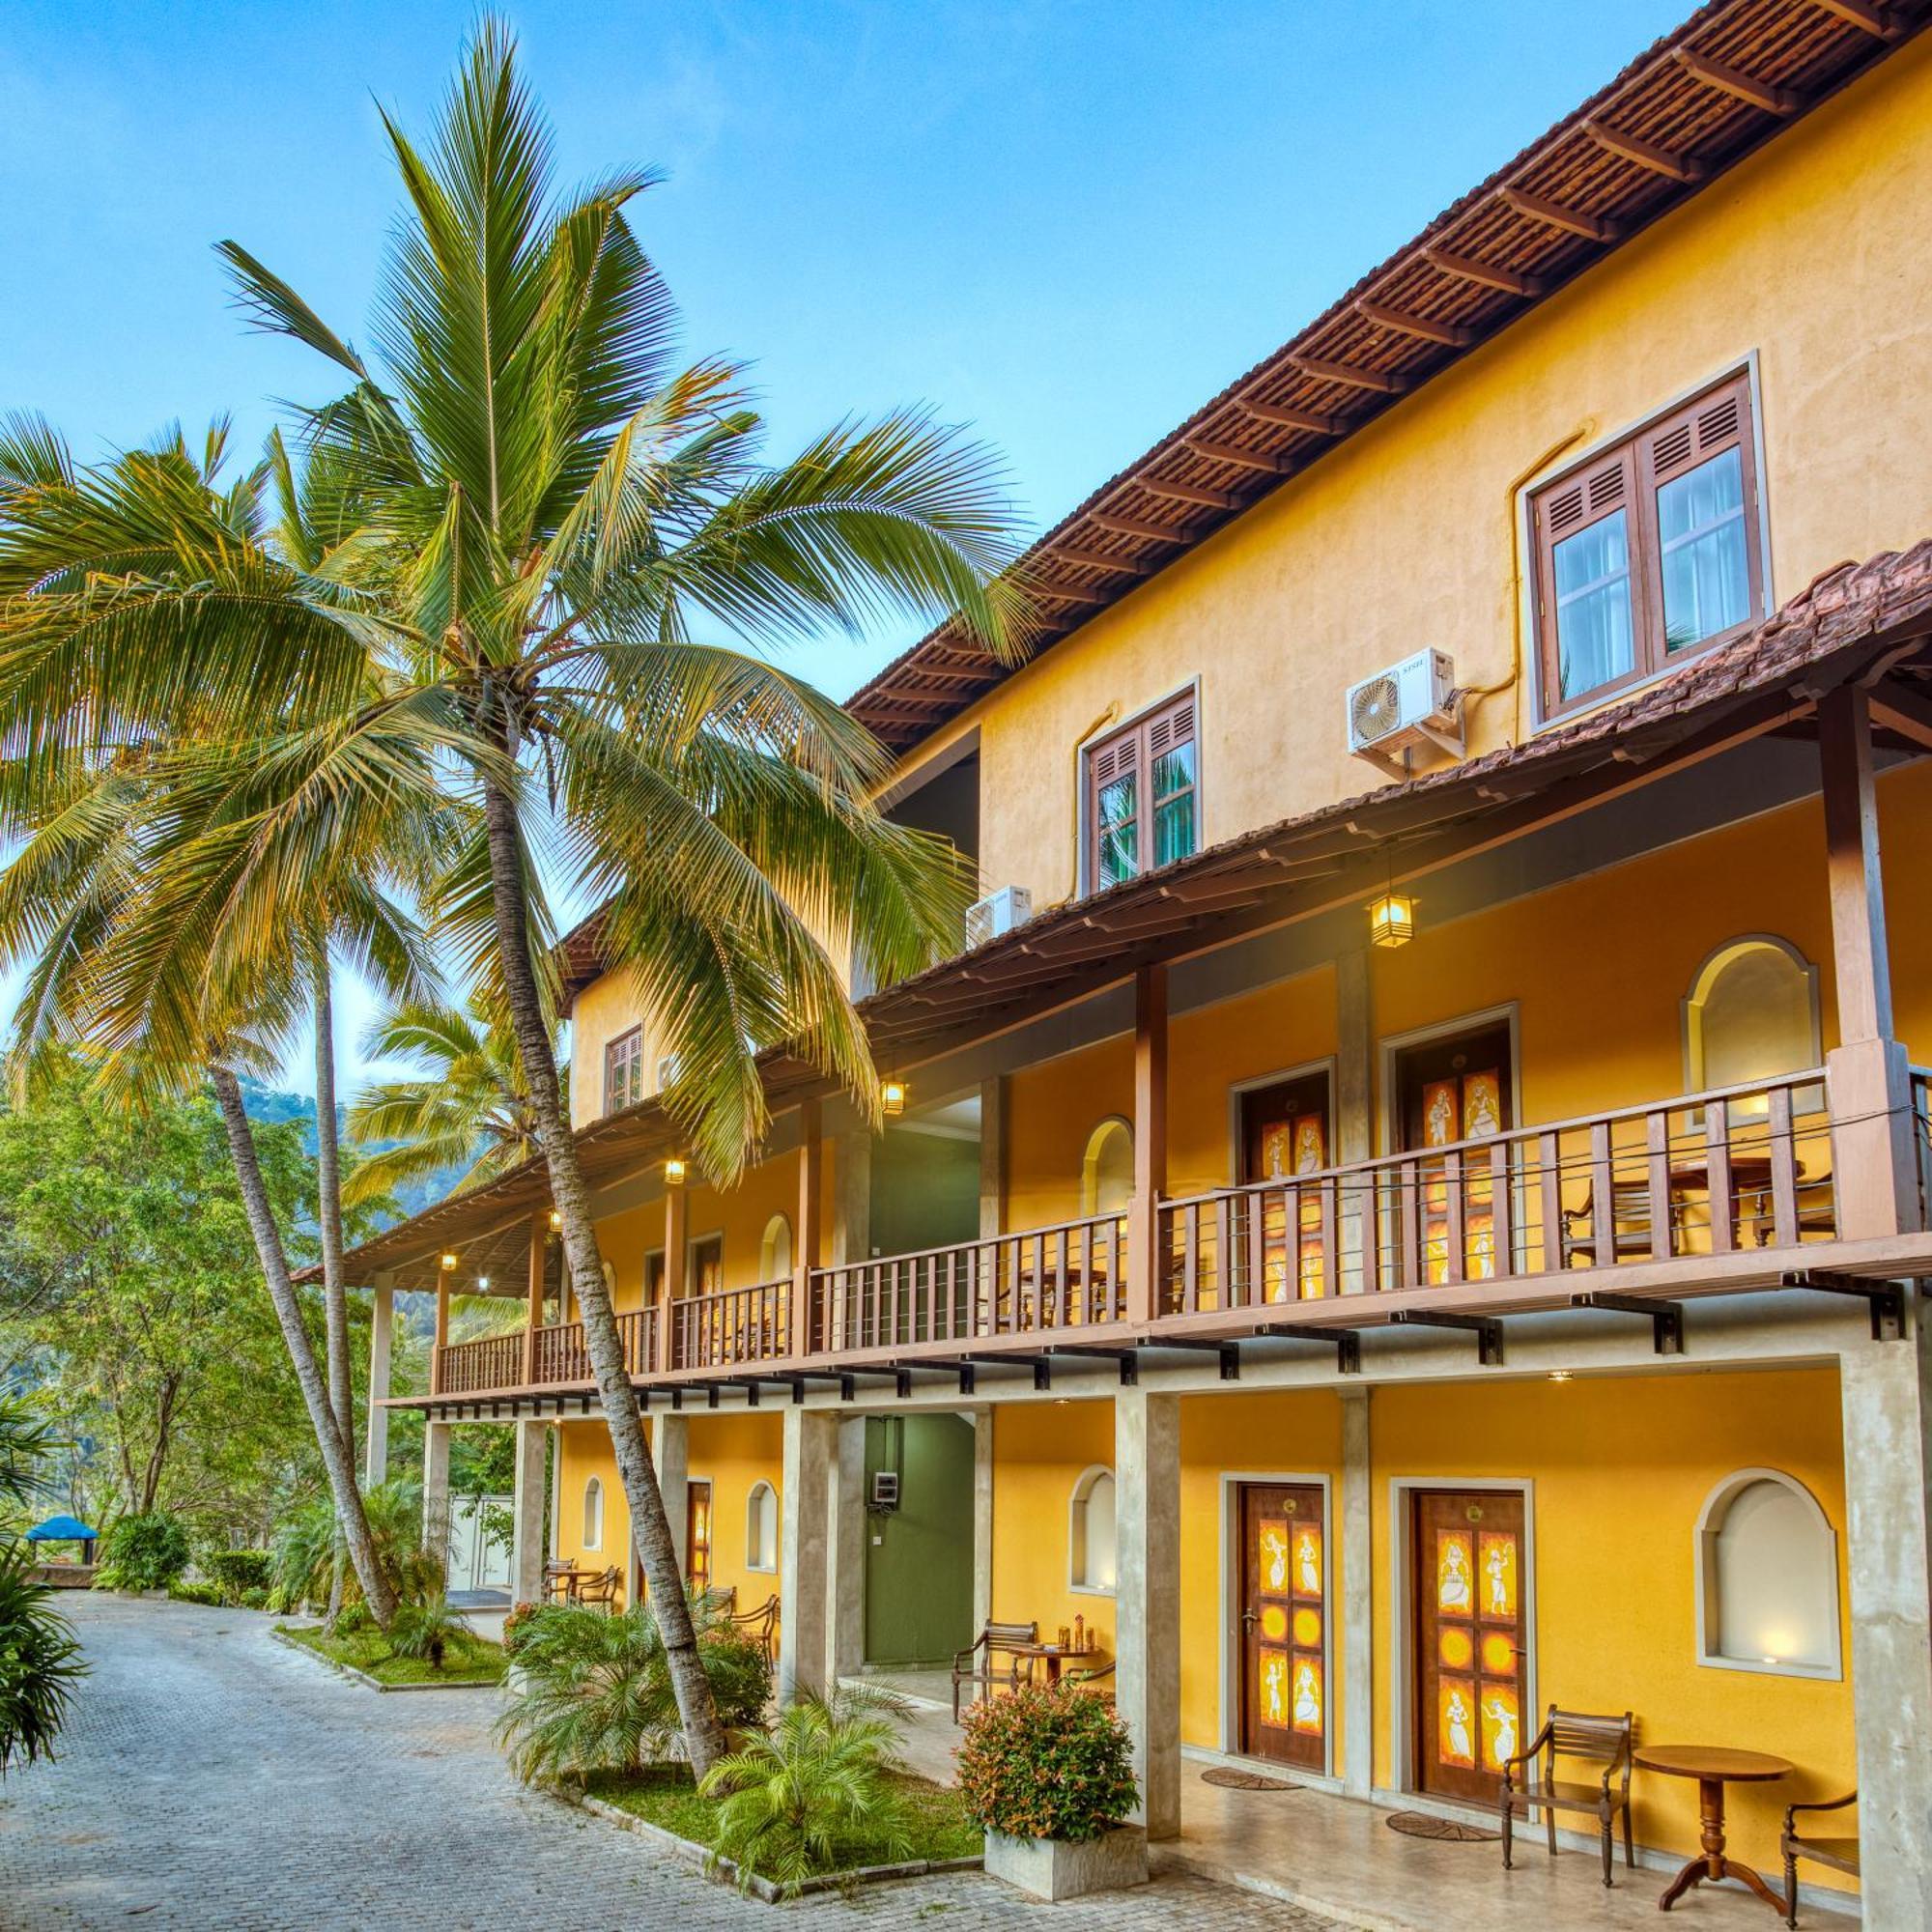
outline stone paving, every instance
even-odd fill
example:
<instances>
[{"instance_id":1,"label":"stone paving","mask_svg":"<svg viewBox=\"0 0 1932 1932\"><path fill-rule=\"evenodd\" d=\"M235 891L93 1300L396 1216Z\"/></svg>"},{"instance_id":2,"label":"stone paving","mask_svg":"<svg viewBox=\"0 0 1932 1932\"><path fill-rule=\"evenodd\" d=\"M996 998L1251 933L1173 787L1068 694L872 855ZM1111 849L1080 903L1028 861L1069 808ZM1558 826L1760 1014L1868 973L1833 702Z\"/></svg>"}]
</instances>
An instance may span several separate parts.
<instances>
[{"instance_id":1,"label":"stone paving","mask_svg":"<svg viewBox=\"0 0 1932 1932\"><path fill-rule=\"evenodd\" d=\"M778 1923L798 1932L837 1927L1052 1927L1054 1932L1249 1927L1316 1932L1333 1921L1200 1879L1166 1876L1145 1890L1050 1907L1031 1903L979 1873L899 1884L777 1908L742 1898L616 1829L517 1785L488 1737L498 1697L489 1690L380 1695L272 1641L268 1618L189 1605L74 1596L70 1604L93 1666L58 1762L13 1773L0 1787L0 1928L244 1928L246 1932L333 1932L333 1928L569 1928L569 1932L676 1924L680 1932Z\"/></svg>"}]
</instances>

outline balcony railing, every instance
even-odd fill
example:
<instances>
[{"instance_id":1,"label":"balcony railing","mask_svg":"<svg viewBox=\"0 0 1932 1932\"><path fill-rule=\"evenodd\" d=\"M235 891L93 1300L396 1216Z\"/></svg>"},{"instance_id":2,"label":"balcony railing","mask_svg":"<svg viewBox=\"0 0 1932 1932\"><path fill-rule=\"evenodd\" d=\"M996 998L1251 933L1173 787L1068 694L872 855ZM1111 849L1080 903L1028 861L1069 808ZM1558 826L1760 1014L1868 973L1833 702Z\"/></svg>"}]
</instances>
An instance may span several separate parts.
<instances>
[{"instance_id":1,"label":"balcony railing","mask_svg":"<svg viewBox=\"0 0 1932 1932\"><path fill-rule=\"evenodd\" d=\"M1784 1079L1485 1137L1167 1203L1161 1207L1157 1315L1182 1316L1297 1301L1593 1269L1832 1238L1838 1230L1823 1072L1807 1071Z\"/></svg>"},{"instance_id":2,"label":"balcony railing","mask_svg":"<svg viewBox=\"0 0 1932 1932\"><path fill-rule=\"evenodd\" d=\"M1281 1304L1575 1276L1579 1293L1610 1271L1702 1258L1738 1258L1839 1238L1841 1228L1824 1072L1812 1068L1789 1076L1163 1202L1156 1210L1151 1318L1157 1331L1269 1324ZM1131 1212L1122 1212L812 1271L800 1357L790 1279L685 1297L671 1303L661 1351L655 1309L619 1316L627 1367L634 1378L687 1377L799 1361L826 1366L1063 1346L1085 1333L1109 1343L1127 1330ZM435 1392L447 1395L589 1384L593 1378L580 1323L541 1328L532 1335L526 1382L524 1336L499 1336L440 1350ZM1932 1070L1913 1069L1914 1137L1925 1197L1932 1201Z\"/></svg>"},{"instance_id":3,"label":"balcony railing","mask_svg":"<svg viewBox=\"0 0 1932 1932\"><path fill-rule=\"evenodd\" d=\"M926 1344L980 1342L1057 1333L1071 1327L1120 1321L1124 1315L1126 1216L1111 1214L916 1253L845 1264L814 1273L810 1330L813 1352L843 1355L897 1351Z\"/></svg>"}]
</instances>

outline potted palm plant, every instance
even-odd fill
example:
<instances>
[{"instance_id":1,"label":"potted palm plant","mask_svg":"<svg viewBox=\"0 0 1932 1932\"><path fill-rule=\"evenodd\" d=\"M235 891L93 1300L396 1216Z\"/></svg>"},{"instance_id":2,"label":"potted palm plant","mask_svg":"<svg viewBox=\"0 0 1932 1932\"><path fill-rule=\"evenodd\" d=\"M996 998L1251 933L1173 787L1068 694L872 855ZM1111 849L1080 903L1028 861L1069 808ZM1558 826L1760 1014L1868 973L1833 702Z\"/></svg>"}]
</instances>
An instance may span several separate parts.
<instances>
[{"instance_id":1,"label":"potted palm plant","mask_svg":"<svg viewBox=\"0 0 1932 1932\"><path fill-rule=\"evenodd\" d=\"M1053 1900L1148 1883L1149 1873L1145 1831L1124 1822L1138 1802L1127 1730L1102 1697L1071 1687L1034 1687L978 1705L968 1716L965 1740L956 1754L958 1786L969 1813L985 1833L985 1870L1037 1896Z\"/></svg>"}]
</instances>

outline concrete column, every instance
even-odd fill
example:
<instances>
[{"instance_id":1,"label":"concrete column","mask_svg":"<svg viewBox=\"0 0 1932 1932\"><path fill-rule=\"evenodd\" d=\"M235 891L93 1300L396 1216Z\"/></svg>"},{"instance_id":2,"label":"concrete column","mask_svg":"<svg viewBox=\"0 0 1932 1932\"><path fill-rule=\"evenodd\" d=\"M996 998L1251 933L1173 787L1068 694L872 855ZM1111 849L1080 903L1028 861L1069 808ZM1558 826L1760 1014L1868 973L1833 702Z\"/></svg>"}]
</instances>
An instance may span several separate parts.
<instances>
[{"instance_id":1,"label":"concrete column","mask_svg":"<svg viewBox=\"0 0 1932 1932\"><path fill-rule=\"evenodd\" d=\"M423 1537L425 1548L432 1556L440 1569L446 1574L450 1524L449 1473L451 1424L426 1417L424 1429L423 1513Z\"/></svg>"},{"instance_id":2,"label":"concrete column","mask_svg":"<svg viewBox=\"0 0 1932 1932\"><path fill-rule=\"evenodd\" d=\"M1909 1292L1906 1340L1860 1345L1840 1355L1853 1677L1864 1924L1875 1927L1932 1925L1932 1533L1928 1533L1928 1490L1932 1488L1932 1333L1921 1298Z\"/></svg>"},{"instance_id":3,"label":"concrete column","mask_svg":"<svg viewBox=\"0 0 1932 1932\"><path fill-rule=\"evenodd\" d=\"M798 1196L789 1312L789 1353L798 1358L811 1352L816 1337L811 1305L811 1276L821 1264L822 1138L821 1106L816 1096L804 1101L799 1108Z\"/></svg>"},{"instance_id":4,"label":"concrete column","mask_svg":"<svg viewBox=\"0 0 1932 1932\"><path fill-rule=\"evenodd\" d=\"M370 1352L365 1456L365 1487L374 1488L387 1480L389 1411L383 1405L391 1390L391 1360L394 1293L392 1275L378 1273L372 1293Z\"/></svg>"},{"instance_id":5,"label":"concrete column","mask_svg":"<svg viewBox=\"0 0 1932 1932\"><path fill-rule=\"evenodd\" d=\"M1366 948L1336 958L1337 1049L1334 1116L1336 1143L1331 1158L1342 1165L1365 1162L1374 1157L1373 1075L1374 1043L1371 974ZM1347 1292L1372 1287L1364 1272L1364 1261L1376 1237L1373 1196L1368 1188L1345 1191L1340 1203L1340 1276Z\"/></svg>"},{"instance_id":6,"label":"concrete column","mask_svg":"<svg viewBox=\"0 0 1932 1932\"><path fill-rule=\"evenodd\" d=\"M1367 1801L1372 1795L1374 1772L1374 1664L1371 1391L1366 1387L1342 1389L1342 1480L1340 1505L1341 1574L1338 1601L1343 1682L1342 1716L1342 1776L1345 1795Z\"/></svg>"},{"instance_id":7,"label":"concrete column","mask_svg":"<svg viewBox=\"0 0 1932 1932\"><path fill-rule=\"evenodd\" d=\"M866 1660L867 1530L865 1469L867 1420L862 1414L838 1419L837 1466L831 1486L832 1514L828 1541L831 1574L829 1578L831 1668L833 1682L858 1674Z\"/></svg>"},{"instance_id":8,"label":"concrete column","mask_svg":"<svg viewBox=\"0 0 1932 1932\"><path fill-rule=\"evenodd\" d=\"M838 1463L838 1413L788 1406L783 1412L781 1577L781 1643L777 1690L781 1703L789 1703L804 1690L825 1690L830 1645L829 1589L832 1572L829 1530L832 1508L831 1483Z\"/></svg>"},{"instance_id":9,"label":"concrete column","mask_svg":"<svg viewBox=\"0 0 1932 1932\"><path fill-rule=\"evenodd\" d=\"M1180 1633L1179 1542L1179 1397L1123 1388L1116 1398L1117 1562L1117 1710L1131 1734L1133 1766L1142 1796L1137 1818L1154 1840L1179 1836L1180 1826L1179 1676Z\"/></svg>"},{"instance_id":10,"label":"concrete column","mask_svg":"<svg viewBox=\"0 0 1932 1932\"><path fill-rule=\"evenodd\" d=\"M873 1142L869 1132L854 1131L839 1136L835 1160L833 1225L831 1235L831 1264L835 1266L857 1263L869 1257L871 1179Z\"/></svg>"},{"instance_id":11,"label":"concrete column","mask_svg":"<svg viewBox=\"0 0 1932 1932\"><path fill-rule=\"evenodd\" d=\"M980 1083L980 1236L988 1239L1004 1232L1007 1081L1004 1076L994 1076Z\"/></svg>"},{"instance_id":12,"label":"concrete column","mask_svg":"<svg viewBox=\"0 0 1932 1932\"><path fill-rule=\"evenodd\" d=\"M650 1444L668 1522L681 1571L685 1562L689 1537L689 1424L682 1414L671 1412L654 1412L650 1418Z\"/></svg>"},{"instance_id":13,"label":"concrete column","mask_svg":"<svg viewBox=\"0 0 1932 1932\"><path fill-rule=\"evenodd\" d=\"M975 1446L973 1487L973 1629L976 1635L991 1620L993 1596L994 1408L990 1405L974 1411Z\"/></svg>"},{"instance_id":14,"label":"concrete column","mask_svg":"<svg viewBox=\"0 0 1932 1932\"><path fill-rule=\"evenodd\" d=\"M543 1599L543 1572L547 1554L545 1532L546 1473L550 1433L549 1424L535 1420L520 1420L514 1424L512 1577L512 1603L540 1603Z\"/></svg>"}]
</instances>

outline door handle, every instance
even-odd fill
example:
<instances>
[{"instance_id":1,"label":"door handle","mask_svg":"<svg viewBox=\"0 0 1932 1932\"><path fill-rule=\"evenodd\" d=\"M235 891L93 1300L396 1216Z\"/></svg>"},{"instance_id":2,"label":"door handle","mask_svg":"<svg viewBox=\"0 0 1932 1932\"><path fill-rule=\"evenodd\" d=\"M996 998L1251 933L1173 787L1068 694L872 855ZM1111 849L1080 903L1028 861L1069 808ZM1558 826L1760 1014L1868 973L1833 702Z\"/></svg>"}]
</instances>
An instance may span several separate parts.
<instances>
[{"instance_id":1,"label":"door handle","mask_svg":"<svg viewBox=\"0 0 1932 1932\"><path fill-rule=\"evenodd\" d=\"M1240 1615L1244 1630L1252 1630L1259 1621L1259 1613L1251 1609L1244 1609Z\"/></svg>"}]
</instances>

